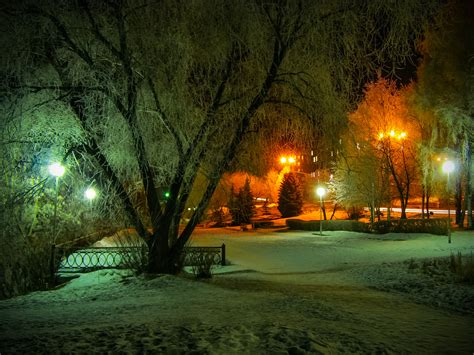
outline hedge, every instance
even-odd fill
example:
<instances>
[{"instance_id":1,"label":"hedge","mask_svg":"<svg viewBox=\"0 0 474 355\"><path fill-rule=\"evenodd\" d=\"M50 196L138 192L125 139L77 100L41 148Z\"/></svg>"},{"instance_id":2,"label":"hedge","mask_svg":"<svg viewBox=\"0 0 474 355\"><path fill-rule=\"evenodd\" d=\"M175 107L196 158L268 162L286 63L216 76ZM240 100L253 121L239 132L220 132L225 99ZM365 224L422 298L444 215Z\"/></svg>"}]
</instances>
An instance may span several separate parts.
<instances>
[{"instance_id":1,"label":"hedge","mask_svg":"<svg viewBox=\"0 0 474 355\"><path fill-rule=\"evenodd\" d=\"M394 233L428 233L438 235L447 235L447 224L446 219L408 219L404 220L391 220L390 223L387 221L374 222L373 228L367 223L351 220L335 220L323 221L323 230L328 231L350 231L367 233L374 232L372 233L382 234L391 232ZM298 219L286 219L286 225L293 230L318 231L320 230L320 220L306 221Z\"/></svg>"},{"instance_id":2,"label":"hedge","mask_svg":"<svg viewBox=\"0 0 474 355\"><path fill-rule=\"evenodd\" d=\"M367 232L371 232L368 224L362 222L351 220L327 220L323 222L323 230L328 231L344 231ZM297 219L286 219L286 225L291 229L297 230L316 231L320 231L320 221L305 221Z\"/></svg>"},{"instance_id":3,"label":"hedge","mask_svg":"<svg viewBox=\"0 0 474 355\"><path fill-rule=\"evenodd\" d=\"M431 218L429 219L409 219L391 220L390 223L386 221L375 222L372 231L375 233L382 234L391 232L394 233L428 233L438 235L447 235L448 231L446 219L435 219Z\"/></svg>"}]
</instances>

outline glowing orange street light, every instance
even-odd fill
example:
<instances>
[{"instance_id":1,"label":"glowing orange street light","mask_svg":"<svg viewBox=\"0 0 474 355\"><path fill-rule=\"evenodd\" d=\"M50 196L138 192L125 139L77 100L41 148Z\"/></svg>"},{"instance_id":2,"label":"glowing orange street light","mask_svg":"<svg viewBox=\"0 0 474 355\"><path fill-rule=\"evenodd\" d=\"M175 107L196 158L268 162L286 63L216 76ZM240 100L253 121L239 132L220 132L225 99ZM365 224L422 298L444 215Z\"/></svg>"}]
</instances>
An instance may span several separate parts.
<instances>
[{"instance_id":1,"label":"glowing orange street light","mask_svg":"<svg viewBox=\"0 0 474 355\"><path fill-rule=\"evenodd\" d=\"M403 131L399 132L396 131L392 129L388 132L379 132L378 135L378 139L381 140L385 138L386 137L391 138L404 139L407 137L407 133Z\"/></svg>"},{"instance_id":2,"label":"glowing orange street light","mask_svg":"<svg viewBox=\"0 0 474 355\"><path fill-rule=\"evenodd\" d=\"M286 157L287 156L282 156L280 159L280 163L283 164L295 164L296 160L294 156L290 156Z\"/></svg>"}]
</instances>

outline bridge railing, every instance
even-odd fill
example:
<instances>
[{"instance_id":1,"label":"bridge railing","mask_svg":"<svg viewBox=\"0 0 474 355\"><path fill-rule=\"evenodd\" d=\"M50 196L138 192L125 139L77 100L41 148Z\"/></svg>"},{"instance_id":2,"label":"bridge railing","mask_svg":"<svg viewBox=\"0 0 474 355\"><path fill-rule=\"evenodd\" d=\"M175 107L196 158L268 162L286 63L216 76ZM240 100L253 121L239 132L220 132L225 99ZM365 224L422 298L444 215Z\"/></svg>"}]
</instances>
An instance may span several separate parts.
<instances>
[{"instance_id":1,"label":"bridge railing","mask_svg":"<svg viewBox=\"0 0 474 355\"><path fill-rule=\"evenodd\" d=\"M76 247L69 245L53 245L51 252L51 273L53 276L58 272L64 273L73 272L86 272L101 269L125 269L130 268L130 260L139 260L147 257L148 251L146 245L140 246L100 247ZM197 255L203 254L212 259L214 264L225 265L226 255L226 247L224 243L220 246L192 247L187 247L183 249L184 259L184 265L192 265L195 260L198 260Z\"/></svg>"}]
</instances>

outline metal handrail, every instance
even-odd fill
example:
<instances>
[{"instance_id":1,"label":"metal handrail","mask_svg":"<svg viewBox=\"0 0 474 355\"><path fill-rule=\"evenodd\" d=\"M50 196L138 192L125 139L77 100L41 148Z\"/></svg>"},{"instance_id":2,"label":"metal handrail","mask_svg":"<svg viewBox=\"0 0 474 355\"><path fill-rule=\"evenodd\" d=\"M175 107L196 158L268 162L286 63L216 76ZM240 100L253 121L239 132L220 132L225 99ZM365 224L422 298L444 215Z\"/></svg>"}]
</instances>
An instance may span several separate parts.
<instances>
[{"instance_id":1,"label":"metal handrail","mask_svg":"<svg viewBox=\"0 0 474 355\"><path fill-rule=\"evenodd\" d=\"M77 272L108 268L127 268L128 262L131 258L140 257L148 252L146 245L140 246L100 247L91 247L83 248L75 246L71 247L66 247L63 245L52 245L51 256L51 275L54 276L59 269L62 272ZM203 254L212 259L215 264L225 265L226 251L225 243L220 246L211 246L185 247L183 251L185 262L192 262L193 256L199 254Z\"/></svg>"}]
</instances>

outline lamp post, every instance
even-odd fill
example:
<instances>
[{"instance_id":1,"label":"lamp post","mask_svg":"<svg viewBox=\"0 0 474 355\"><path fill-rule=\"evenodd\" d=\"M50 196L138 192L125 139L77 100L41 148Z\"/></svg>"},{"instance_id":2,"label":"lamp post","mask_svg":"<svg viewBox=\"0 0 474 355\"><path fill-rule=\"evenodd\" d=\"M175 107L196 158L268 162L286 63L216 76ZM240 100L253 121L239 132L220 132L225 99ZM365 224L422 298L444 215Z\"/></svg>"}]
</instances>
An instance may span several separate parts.
<instances>
[{"instance_id":1,"label":"lamp post","mask_svg":"<svg viewBox=\"0 0 474 355\"><path fill-rule=\"evenodd\" d=\"M317 194L320 198L320 236L322 236L322 215L323 201L322 199L326 192L325 188L321 187L318 187L316 191Z\"/></svg>"},{"instance_id":2,"label":"lamp post","mask_svg":"<svg viewBox=\"0 0 474 355\"><path fill-rule=\"evenodd\" d=\"M448 231L448 243L451 243L451 230L450 223L451 225L450 208L450 196L449 181L450 173L454 171L454 167L455 167L453 162L449 160L445 161L442 167L443 172L447 174L447 184L448 204L448 225L447 223Z\"/></svg>"},{"instance_id":3,"label":"lamp post","mask_svg":"<svg viewBox=\"0 0 474 355\"><path fill-rule=\"evenodd\" d=\"M54 217L53 224L53 233L52 238L54 243L56 239L57 229L57 206L58 202L59 186L59 178L64 175L65 170L64 166L63 166L58 162L54 162L48 166L48 170L51 175L55 177L55 191L54 210L53 219Z\"/></svg>"}]
</instances>

